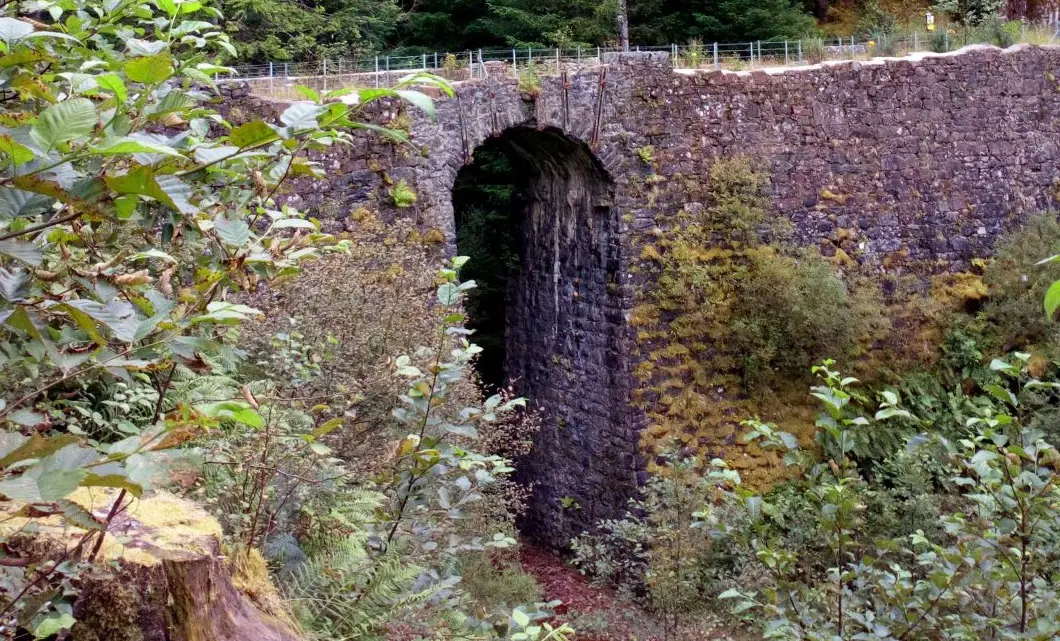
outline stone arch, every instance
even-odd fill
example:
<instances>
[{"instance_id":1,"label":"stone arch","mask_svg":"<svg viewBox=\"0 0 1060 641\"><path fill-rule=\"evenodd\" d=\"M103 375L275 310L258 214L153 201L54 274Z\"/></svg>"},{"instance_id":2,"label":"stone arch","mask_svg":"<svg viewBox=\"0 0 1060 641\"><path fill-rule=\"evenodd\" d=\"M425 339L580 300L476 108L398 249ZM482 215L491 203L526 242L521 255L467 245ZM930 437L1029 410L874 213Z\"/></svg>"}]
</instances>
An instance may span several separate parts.
<instances>
[{"instance_id":1,"label":"stone arch","mask_svg":"<svg viewBox=\"0 0 1060 641\"><path fill-rule=\"evenodd\" d=\"M509 214L515 233L518 262L506 283L504 376L544 414L533 453L519 464L519 476L535 486L522 530L558 548L598 520L619 515L637 488L636 436L629 425L628 380L621 280L625 261L618 210L615 205L615 182L587 144L555 128L516 125L484 141L480 147L504 154L511 165L522 196L516 210ZM459 227L461 212L453 213Z\"/></svg>"}]
</instances>

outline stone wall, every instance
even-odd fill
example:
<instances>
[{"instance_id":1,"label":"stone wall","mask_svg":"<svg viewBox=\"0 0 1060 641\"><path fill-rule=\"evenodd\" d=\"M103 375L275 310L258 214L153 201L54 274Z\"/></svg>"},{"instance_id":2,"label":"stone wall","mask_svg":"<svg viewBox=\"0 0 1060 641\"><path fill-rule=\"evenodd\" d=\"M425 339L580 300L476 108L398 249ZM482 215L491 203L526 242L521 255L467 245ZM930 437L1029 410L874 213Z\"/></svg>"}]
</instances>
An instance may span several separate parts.
<instances>
[{"instance_id":1,"label":"stone wall","mask_svg":"<svg viewBox=\"0 0 1060 641\"><path fill-rule=\"evenodd\" d=\"M674 73L665 54L628 54L567 77L543 78L537 96L522 95L513 79L495 78L459 85L456 98L439 100L437 121L384 106L365 115L382 124L408 124L413 145L396 145L357 132L354 144L318 155L328 174L326 181L300 181L285 197L325 219L333 230L354 224L350 214L363 205L389 216L409 216L450 243L454 238L451 190L458 171L487 137L521 129L512 139L527 157L527 186L534 199L522 217L524 266L509 297L508 367L523 391L542 402L548 414L535 459L523 467L538 485L531 510L536 533L557 546L599 518L620 515L644 468L635 436L644 425L644 414L632 409L634 341L628 318L640 288L652 286L635 273L642 243L665 230L680 209L703 206L710 168L716 157L750 155L769 172L773 215L791 220L798 243L819 246L827 256L841 251L866 272L963 269L971 258L987 255L996 236L1031 213L1057 206L1060 175L1060 47L1020 47L1004 50L980 46L952 54L770 71ZM283 106L236 93L226 99L227 113L275 111ZM396 180L407 180L420 196L414 207L397 211L386 192Z\"/></svg>"}]
</instances>

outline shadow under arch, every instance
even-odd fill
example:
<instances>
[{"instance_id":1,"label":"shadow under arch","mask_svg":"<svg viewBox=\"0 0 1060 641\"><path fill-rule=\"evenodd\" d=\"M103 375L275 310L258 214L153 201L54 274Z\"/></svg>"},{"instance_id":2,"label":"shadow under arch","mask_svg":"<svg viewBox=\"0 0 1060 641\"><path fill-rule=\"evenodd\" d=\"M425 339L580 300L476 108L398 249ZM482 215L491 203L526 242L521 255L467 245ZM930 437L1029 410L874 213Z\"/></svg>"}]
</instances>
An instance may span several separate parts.
<instances>
[{"instance_id":1,"label":"shadow under arch","mask_svg":"<svg viewBox=\"0 0 1060 641\"><path fill-rule=\"evenodd\" d=\"M521 528L523 532L555 547L565 547L571 538L601 519L619 516L636 489L636 435L629 430L627 358L623 355L625 328L620 282L623 259L614 181L586 144L556 129L516 126L484 141L475 151L473 161L458 173L453 193L458 253L472 257L463 275L480 283L468 298L469 327L477 331L473 339L484 347L479 372L487 389L509 384L543 414L543 426L535 437L534 451L518 463L518 478L535 485Z\"/></svg>"}]
</instances>

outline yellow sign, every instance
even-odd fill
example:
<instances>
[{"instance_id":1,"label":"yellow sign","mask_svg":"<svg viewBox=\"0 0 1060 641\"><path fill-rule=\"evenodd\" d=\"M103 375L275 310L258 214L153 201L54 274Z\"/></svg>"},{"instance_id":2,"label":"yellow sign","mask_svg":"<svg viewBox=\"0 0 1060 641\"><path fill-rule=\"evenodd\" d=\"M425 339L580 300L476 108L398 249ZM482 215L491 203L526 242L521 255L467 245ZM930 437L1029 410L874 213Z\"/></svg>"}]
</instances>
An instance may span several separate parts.
<instances>
[{"instance_id":1,"label":"yellow sign","mask_svg":"<svg viewBox=\"0 0 1060 641\"><path fill-rule=\"evenodd\" d=\"M928 32L935 32L935 19L933 13L927 11L926 16L926 23Z\"/></svg>"}]
</instances>

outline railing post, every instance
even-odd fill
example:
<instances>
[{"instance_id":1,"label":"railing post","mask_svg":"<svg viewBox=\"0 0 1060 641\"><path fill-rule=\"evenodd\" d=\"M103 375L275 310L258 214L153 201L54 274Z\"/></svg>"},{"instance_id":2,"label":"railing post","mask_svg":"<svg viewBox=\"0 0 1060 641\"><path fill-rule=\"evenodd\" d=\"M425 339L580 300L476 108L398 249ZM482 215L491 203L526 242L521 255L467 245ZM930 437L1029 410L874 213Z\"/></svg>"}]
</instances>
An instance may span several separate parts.
<instances>
[{"instance_id":1,"label":"railing post","mask_svg":"<svg viewBox=\"0 0 1060 641\"><path fill-rule=\"evenodd\" d=\"M470 51L468 51L468 59L469 77L470 81L474 79L474 70L473 53Z\"/></svg>"},{"instance_id":2,"label":"railing post","mask_svg":"<svg viewBox=\"0 0 1060 641\"><path fill-rule=\"evenodd\" d=\"M913 38L913 52L919 51L919 43L918 32L914 31Z\"/></svg>"},{"instance_id":3,"label":"railing post","mask_svg":"<svg viewBox=\"0 0 1060 641\"><path fill-rule=\"evenodd\" d=\"M560 51L558 47L555 50L556 72L558 75L560 72Z\"/></svg>"},{"instance_id":4,"label":"railing post","mask_svg":"<svg viewBox=\"0 0 1060 641\"><path fill-rule=\"evenodd\" d=\"M754 42L752 41L749 46L750 46L750 64L752 64L753 66L754 60Z\"/></svg>"},{"instance_id":5,"label":"railing post","mask_svg":"<svg viewBox=\"0 0 1060 641\"><path fill-rule=\"evenodd\" d=\"M374 66L375 66L374 80L375 88L379 88L379 79L380 81L379 72L379 57L375 56Z\"/></svg>"},{"instance_id":6,"label":"railing post","mask_svg":"<svg viewBox=\"0 0 1060 641\"><path fill-rule=\"evenodd\" d=\"M717 42L713 42L713 52L714 66L715 70L720 70L719 47Z\"/></svg>"},{"instance_id":7,"label":"railing post","mask_svg":"<svg viewBox=\"0 0 1060 641\"><path fill-rule=\"evenodd\" d=\"M804 62L803 55L802 45L802 41L800 38L797 45L797 50L798 60L800 64Z\"/></svg>"},{"instance_id":8,"label":"railing post","mask_svg":"<svg viewBox=\"0 0 1060 641\"><path fill-rule=\"evenodd\" d=\"M323 90L326 92L328 88L327 83L327 59L326 56L323 60Z\"/></svg>"},{"instance_id":9,"label":"railing post","mask_svg":"<svg viewBox=\"0 0 1060 641\"><path fill-rule=\"evenodd\" d=\"M758 62L760 66L762 63L762 44L760 40L759 40L757 44L758 54Z\"/></svg>"},{"instance_id":10,"label":"railing post","mask_svg":"<svg viewBox=\"0 0 1060 641\"><path fill-rule=\"evenodd\" d=\"M517 56L516 49L512 47L512 57L513 77L518 80Z\"/></svg>"},{"instance_id":11,"label":"railing post","mask_svg":"<svg viewBox=\"0 0 1060 641\"><path fill-rule=\"evenodd\" d=\"M784 45L785 66L789 66L789 45L787 40L785 38Z\"/></svg>"},{"instance_id":12,"label":"railing post","mask_svg":"<svg viewBox=\"0 0 1060 641\"><path fill-rule=\"evenodd\" d=\"M478 51L478 56L479 66L482 73L482 78L487 78L487 71L483 59L482 51L481 47Z\"/></svg>"},{"instance_id":13,"label":"railing post","mask_svg":"<svg viewBox=\"0 0 1060 641\"><path fill-rule=\"evenodd\" d=\"M581 46L577 47L576 54L577 66L580 67L581 57Z\"/></svg>"},{"instance_id":14,"label":"railing post","mask_svg":"<svg viewBox=\"0 0 1060 641\"><path fill-rule=\"evenodd\" d=\"M599 64L602 64L602 60L601 49L598 45L596 48L596 52L597 60Z\"/></svg>"},{"instance_id":15,"label":"railing post","mask_svg":"<svg viewBox=\"0 0 1060 641\"><path fill-rule=\"evenodd\" d=\"M273 68L273 62L269 61L269 90L271 95L273 92L273 75L274 77Z\"/></svg>"},{"instance_id":16,"label":"railing post","mask_svg":"<svg viewBox=\"0 0 1060 641\"><path fill-rule=\"evenodd\" d=\"M434 66L435 70L439 70L439 61L438 52L434 52L433 56L434 60Z\"/></svg>"},{"instance_id":17,"label":"railing post","mask_svg":"<svg viewBox=\"0 0 1060 641\"><path fill-rule=\"evenodd\" d=\"M427 54L423 52L422 57L422 67L424 71L425 73L427 69Z\"/></svg>"},{"instance_id":18,"label":"railing post","mask_svg":"<svg viewBox=\"0 0 1060 641\"><path fill-rule=\"evenodd\" d=\"M386 85L388 88L391 84L390 71L390 56L386 56L385 61L385 79Z\"/></svg>"},{"instance_id":19,"label":"railing post","mask_svg":"<svg viewBox=\"0 0 1060 641\"><path fill-rule=\"evenodd\" d=\"M289 79L288 67L288 63L284 62L284 74L285 80Z\"/></svg>"}]
</instances>

